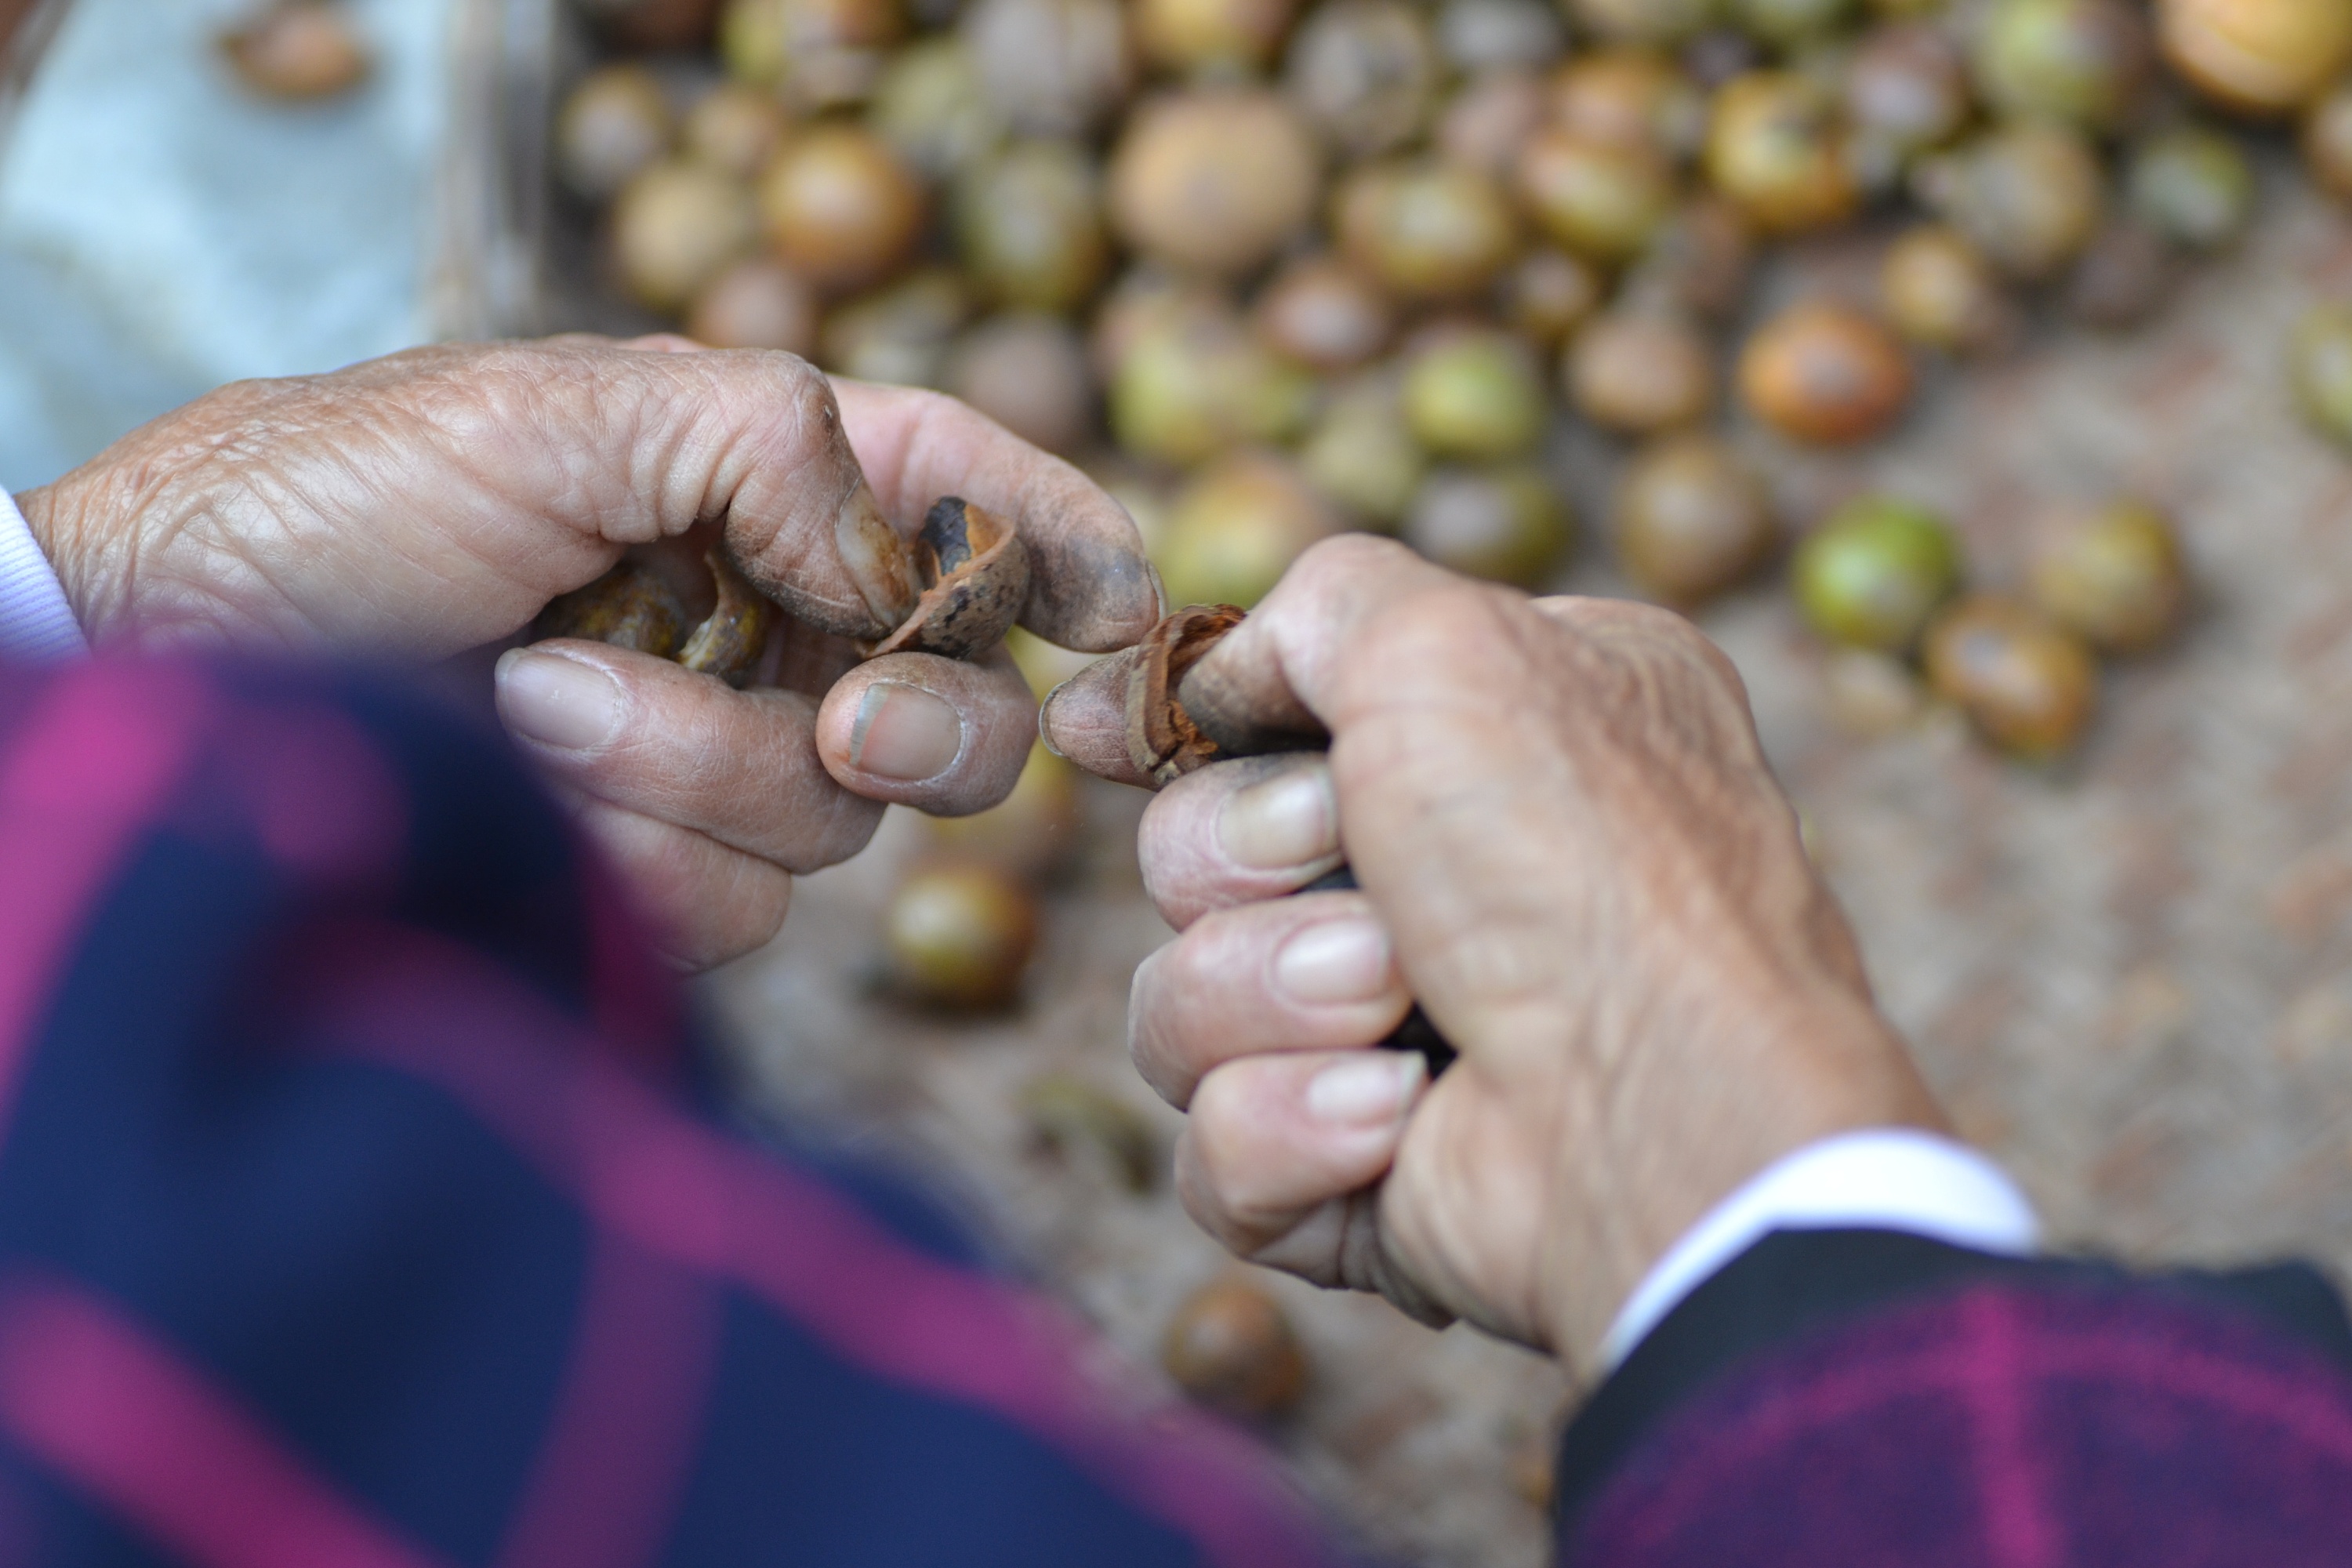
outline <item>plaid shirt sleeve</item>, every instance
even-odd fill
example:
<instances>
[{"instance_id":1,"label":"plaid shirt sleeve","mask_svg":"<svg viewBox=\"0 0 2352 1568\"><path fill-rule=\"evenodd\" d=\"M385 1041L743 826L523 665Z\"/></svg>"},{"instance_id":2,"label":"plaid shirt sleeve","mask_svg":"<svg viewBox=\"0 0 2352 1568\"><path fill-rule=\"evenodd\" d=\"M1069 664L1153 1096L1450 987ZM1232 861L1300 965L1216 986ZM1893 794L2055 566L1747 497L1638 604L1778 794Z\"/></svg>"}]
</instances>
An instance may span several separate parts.
<instances>
[{"instance_id":1,"label":"plaid shirt sleeve","mask_svg":"<svg viewBox=\"0 0 2352 1568\"><path fill-rule=\"evenodd\" d=\"M44 670L0 668L0 1563L270 1568L649 1568L653 1564L1315 1564L1339 1560L1257 1453L1234 1433L1106 1381L1105 1359L1050 1302L992 1273L919 1201L730 1132L703 1104L692 1030L613 890L493 735L380 679L103 657Z\"/></svg>"}]
</instances>

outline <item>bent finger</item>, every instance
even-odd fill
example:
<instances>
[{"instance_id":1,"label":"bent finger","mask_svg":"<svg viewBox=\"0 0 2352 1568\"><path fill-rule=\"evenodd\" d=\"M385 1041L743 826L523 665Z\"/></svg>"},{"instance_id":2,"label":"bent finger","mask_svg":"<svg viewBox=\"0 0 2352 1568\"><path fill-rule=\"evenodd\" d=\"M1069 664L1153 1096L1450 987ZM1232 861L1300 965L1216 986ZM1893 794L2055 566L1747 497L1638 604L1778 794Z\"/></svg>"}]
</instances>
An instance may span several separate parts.
<instances>
[{"instance_id":1,"label":"bent finger","mask_svg":"<svg viewBox=\"0 0 2352 1568\"><path fill-rule=\"evenodd\" d=\"M961 816L997 805L1010 794L1027 760L1036 733L1034 698L1010 655L1001 647L969 662L910 652L874 658L845 674L825 695L815 723L815 743L824 765L842 787L870 799L907 805L936 816Z\"/></svg>"},{"instance_id":2,"label":"bent finger","mask_svg":"<svg viewBox=\"0 0 2352 1568\"><path fill-rule=\"evenodd\" d=\"M1074 466L1028 444L957 400L929 391L838 380L834 383L847 436L887 518L910 533L931 505L945 494L961 496L1013 522L1029 553L1033 580L1021 624L1051 642L1083 652L1106 652L1128 647L1140 638L1160 616L1160 588L1132 521L1119 504Z\"/></svg>"},{"instance_id":3,"label":"bent finger","mask_svg":"<svg viewBox=\"0 0 2352 1568\"><path fill-rule=\"evenodd\" d=\"M793 878L773 863L730 847L704 835L590 797L572 795L575 816L586 833L617 866L654 928L656 949L665 960L685 972L699 972L759 949L778 934L789 909Z\"/></svg>"},{"instance_id":4,"label":"bent finger","mask_svg":"<svg viewBox=\"0 0 2352 1568\"><path fill-rule=\"evenodd\" d=\"M1177 1152L1179 1194L1196 1221L1233 1249L1253 1257L1261 1254L1326 1206L1373 1184L1386 1175L1427 1081L1425 1063L1412 1052L1354 1051L1249 1057L1225 1063L1202 1082Z\"/></svg>"},{"instance_id":5,"label":"bent finger","mask_svg":"<svg viewBox=\"0 0 2352 1568\"><path fill-rule=\"evenodd\" d=\"M565 787L645 817L667 822L792 872L807 872L844 860L863 847L878 824L883 805L846 791L828 773L816 753L816 701L797 693L772 689L736 690L723 682L646 655L576 639L558 639L501 655L497 676L498 702L503 723L543 771Z\"/></svg>"},{"instance_id":6,"label":"bent finger","mask_svg":"<svg viewBox=\"0 0 2352 1568\"><path fill-rule=\"evenodd\" d=\"M1146 887L1165 921L1181 931L1210 910L1286 895L1331 872L1343 863L1337 801L1328 760L1320 753L1305 752L1229 761L1180 778L1152 800L1139 824L1139 856Z\"/></svg>"},{"instance_id":7,"label":"bent finger","mask_svg":"<svg viewBox=\"0 0 2352 1568\"><path fill-rule=\"evenodd\" d=\"M1202 1079L1226 1062L1255 1054L1367 1047L1387 1037L1412 1005L1396 965L1390 939L1363 894L1333 891L1238 907L1207 915L1139 966L1130 993L1129 1047L1138 1072L1174 1107L1187 1109Z\"/></svg>"}]
</instances>

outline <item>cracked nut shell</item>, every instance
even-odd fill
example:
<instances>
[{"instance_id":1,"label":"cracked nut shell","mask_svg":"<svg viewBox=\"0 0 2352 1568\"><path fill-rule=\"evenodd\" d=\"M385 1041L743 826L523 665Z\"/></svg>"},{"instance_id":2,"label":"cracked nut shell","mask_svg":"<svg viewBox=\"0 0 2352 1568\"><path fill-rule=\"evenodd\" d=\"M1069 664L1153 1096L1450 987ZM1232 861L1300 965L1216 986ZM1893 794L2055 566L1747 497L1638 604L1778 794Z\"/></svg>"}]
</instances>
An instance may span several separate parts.
<instances>
[{"instance_id":1,"label":"cracked nut shell","mask_svg":"<svg viewBox=\"0 0 2352 1568\"><path fill-rule=\"evenodd\" d=\"M967 658L1001 642L1025 605L1031 571L1025 548L1011 523L960 498L948 496L930 508L916 545L917 569L926 586L912 615L888 637L865 649L868 658L901 651L922 651L954 658Z\"/></svg>"}]
</instances>

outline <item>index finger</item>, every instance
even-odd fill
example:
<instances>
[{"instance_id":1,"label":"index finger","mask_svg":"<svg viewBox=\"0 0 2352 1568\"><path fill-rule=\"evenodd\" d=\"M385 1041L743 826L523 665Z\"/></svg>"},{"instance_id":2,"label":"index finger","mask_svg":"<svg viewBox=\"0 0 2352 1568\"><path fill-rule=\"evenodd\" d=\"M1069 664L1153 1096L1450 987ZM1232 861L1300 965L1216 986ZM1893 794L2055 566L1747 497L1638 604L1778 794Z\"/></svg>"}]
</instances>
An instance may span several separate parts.
<instances>
[{"instance_id":1,"label":"index finger","mask_svg":"<svg viewBox=\"0 0 2352 1568\"><path fill-rule=\"evenodd\" d=\"M1160 589L1132 521L1119 504L1073 466L1030 445L962 404L938 393L836 379L834 384L848 440L886 518L910 533L934 501L955 494L1013 521L1029 554L1033 583L1020 623L1046 640L1084 652L1107 652L1132 645L1160 616Z\"/></svg>"}]
</instances>

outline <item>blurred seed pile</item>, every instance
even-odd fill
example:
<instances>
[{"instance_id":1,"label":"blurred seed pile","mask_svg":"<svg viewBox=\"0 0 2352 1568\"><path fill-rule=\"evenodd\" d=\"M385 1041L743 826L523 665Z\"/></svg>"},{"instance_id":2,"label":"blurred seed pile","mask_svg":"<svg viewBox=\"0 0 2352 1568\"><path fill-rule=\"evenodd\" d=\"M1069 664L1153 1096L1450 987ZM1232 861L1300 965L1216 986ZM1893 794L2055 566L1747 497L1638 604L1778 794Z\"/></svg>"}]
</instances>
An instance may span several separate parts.
<instances>
[{"instance_id":1,"label":"blurred seed pile","mask_svg":"<svg viewBox=\"0 0 2352 1568\"><path fill-rule=\"evenodd\" d=\"M1307 543L1347 527L1392 531L1443 564L1528 586L1554 576L1575 532L1552 438L1571 420L1634 444L1608 518L1624 574L1664 602L1695 606L1772 558L1783 522L1750 468L1712 431L1729 400L1790 443L1837 448L1872 441L1904 417L1917 355L1997 357L2044 310L2108 331L2148 319L2190 260L2231 246L2257 211L2245 138L2297 121L2313 178L2352 196L2352 0L584 0L617 56L573 87L557 128L562 180L578 200L604 206L616 285L709 343L792 349L845 374L950 389L1034 441L1087 462L1145 523L1174 602L1253 602ZM2149 647L2183 597L2165 521L2120 499L2103 530L2066 519L2033 592L1936 612L1967 577L1956 557L1920 578L1890 525L1846 527L1801 571L1800 601L1822 636L1899 662L1927 645L1926 674L1997 743L2036 756L2065 749L2094 709L2096 651ZM1748 320L1748 279L1760 245L1863 221L1895 222L1873 310L1821 299ZM2314 416L2352 436L2352 313L2315 319L2295 359ZM1899 689L1908 672L1850 660L1839 679Z\"/></svg>"}]
</instances>

